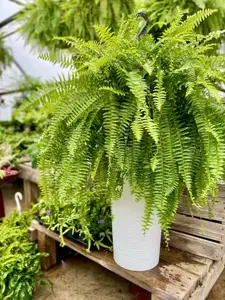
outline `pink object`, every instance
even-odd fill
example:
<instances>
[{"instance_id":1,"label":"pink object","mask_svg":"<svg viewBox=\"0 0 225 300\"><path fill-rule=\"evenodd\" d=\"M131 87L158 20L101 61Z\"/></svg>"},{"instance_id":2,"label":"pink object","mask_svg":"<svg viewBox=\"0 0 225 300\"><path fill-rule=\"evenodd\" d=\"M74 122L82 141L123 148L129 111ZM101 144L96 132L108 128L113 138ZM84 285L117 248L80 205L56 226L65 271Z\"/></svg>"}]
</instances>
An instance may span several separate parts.
<instances>
[{"instance_id":1,"label":"pink object","mask_svg":"<svg viewBox=\"0 0 225 300\"><path fill-rule=\"evenodd\" d=\"M5 171L4 177L1 179L0 180L0 185L16 180L20 172L21 171L14 169L12 169L9 167L1 169ZM6 217L5 216L4 201L1 189L1 186L0 189L0 218Z\"/></svg>"}]
</instances>

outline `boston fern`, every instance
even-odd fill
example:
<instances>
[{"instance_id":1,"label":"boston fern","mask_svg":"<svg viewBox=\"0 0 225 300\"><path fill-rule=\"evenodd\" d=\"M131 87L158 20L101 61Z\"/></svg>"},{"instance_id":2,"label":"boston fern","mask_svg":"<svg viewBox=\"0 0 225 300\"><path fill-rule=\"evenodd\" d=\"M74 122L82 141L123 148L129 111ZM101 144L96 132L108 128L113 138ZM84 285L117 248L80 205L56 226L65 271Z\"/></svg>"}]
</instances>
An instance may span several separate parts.
<instances>
[{"instance_id":1,"label":"boston fern","mask_svg":"<svg viewBox=\"0 0 225 300\"><path fill-rule=\"evenodd\" d=\"M31 100L32 105L38 102L54 107L52 120L42 139L40 160L42 197L43 201L71 201L85 204L87 195L93 193L103 197L108 204L120 197L124 182L128 182L138 200L145 199L145 210L143 218L143 230L147 229L151 224L152 215L155 210L159 217L162 228L167 238L170 225L174 218L183 191L187 192L189 204L199 207L208 204L208 194L216 195L217 181L222 177L225 160L225 107L217 88L218 84L225 81L224 76L225 57L208 55L212 47L210 41L224 32L211 33L206 36L194 33L194 29L207 17L214 13L210 10L206 10L189 17L182 23L182 14L178 13L176 19L157 41L150 34L137 39L138 25L136 20L130 19L122 24L117 36L104 26L94 26L100 42L91 41L87 42L71 37L61 39L70 47L72 58L57 58L54 54L42 56L48 60L58 62L72 69L70 78L62 78L48 85Z\"/></svg>"}]
</instances>

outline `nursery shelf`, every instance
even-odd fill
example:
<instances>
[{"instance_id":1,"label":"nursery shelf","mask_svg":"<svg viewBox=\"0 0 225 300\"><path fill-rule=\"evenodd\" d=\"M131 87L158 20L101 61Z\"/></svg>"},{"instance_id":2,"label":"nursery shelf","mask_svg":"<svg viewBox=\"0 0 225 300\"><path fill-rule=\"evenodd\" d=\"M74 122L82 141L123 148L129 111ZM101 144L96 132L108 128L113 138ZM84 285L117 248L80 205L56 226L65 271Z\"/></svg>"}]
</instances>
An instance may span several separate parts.
<instances>
[{"instance_id":1,"label":"nursery shelf","mask_svg":"<svg viewBox=\"0 0 225 300\"><path fill-rule=\"evenodd\" d=\"M152 293L152 299L179 300L204 300L214 284L223 270L225 263L225 256L221 257L221 259L217 261L186 252L173 248L169 251L163 248L161 250L160 261L159 265L150 271L140 272L135 272L126 270L120 267L114 262L112 253L103 250L99 251L86 252L85 247L66 238L64 240L67 247L74 250L82 255L126 279L131 282ZM49 253L49 256L43 259L42 264L44 269L49 269L56 264L56 241L60 242L60 238L58 234L52 231L47 230L45 227L34 221L31 227L33 231L36 231L37 235L33 232L33 236L37 236L38 242L39 250Z\"/></svg>"}]
</instances>

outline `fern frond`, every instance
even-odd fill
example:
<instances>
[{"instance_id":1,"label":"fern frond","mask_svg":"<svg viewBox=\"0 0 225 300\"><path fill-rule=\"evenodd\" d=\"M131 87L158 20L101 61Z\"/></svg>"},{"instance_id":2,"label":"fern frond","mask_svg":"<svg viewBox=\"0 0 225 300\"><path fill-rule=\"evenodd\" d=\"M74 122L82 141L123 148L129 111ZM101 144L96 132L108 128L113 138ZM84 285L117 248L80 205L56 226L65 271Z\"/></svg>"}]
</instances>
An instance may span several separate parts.
<instances>
[{"instance_id":1,"label":"fern frond","mask_svg":"<svg viewBox=\"0 0 225 300\"><path fill-rule=\"evenodd\" d=\"M163 105L166 100L166 92L163 85L163 79L164 75L162 70L160 70L157 75L156 84L154 91L152 95L152 96L154 100L155 105L159 112L160 111L161 111Z\"/></svg>"}]
</instances>

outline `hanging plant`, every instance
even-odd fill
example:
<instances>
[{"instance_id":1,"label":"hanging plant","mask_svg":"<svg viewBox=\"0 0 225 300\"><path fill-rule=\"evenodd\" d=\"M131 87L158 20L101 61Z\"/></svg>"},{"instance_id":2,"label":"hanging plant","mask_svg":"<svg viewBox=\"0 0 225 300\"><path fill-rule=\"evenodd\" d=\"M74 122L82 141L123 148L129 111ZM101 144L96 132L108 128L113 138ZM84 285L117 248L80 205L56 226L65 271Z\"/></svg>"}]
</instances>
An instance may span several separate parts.
<instances>
[{"instance_id":1,"label":"hanging plant","mask_svg":"<svg viewBox=\"0 0 225 300\"><path fill-rule=\"evenodd\" d=\"M205 206L208 202L208 194L216 195L217 181L222 177L225 157L225 108L217 88L218 83L224 82L224 71L225 61L224 56L207 54L215 46L209 42L224 32L217 32L206 35L197 35L194 31L204 19L214 13L210 10L206 10L189 17L182 23L183 14L178 13L176 19L157 42L151 34L137 39L138 23L132 19L122 24L117 35L104 26L94 26L100 42L85 42L75 38L61 38L70 48L71 53L78 53L70 61L66 58L55 59L55 55L43 55L44 59L67 65L73 70L70 78L63 78L48 85L31 99L30 103L54 104L53 118L41 141L40 161L42 197L43 201L69 201L85 205L88 194L95 193L109 202L120 198L124 182L128 182L137 199L145 199L145 210L143 218L143 230L148 229L151 224L153 212L157 212L162 228L167 238L170 225L174 218L183 191L186 190L190 204L198 207Z\"/></svg>"},{"instance_id":2,"label":"hanging plant","mask_svg":"<svg viewBox=\"0 0 225 300\"><path fill-rule=\"evenodd\" d=\"M203 34L208 34L212 31L220 30L224 29L225 25L225 2L220 0L164 0L147 0L142 2L141 2L140 6L146 13L149 17L151 24L154 24L150 31L156 37L160 36L161 32L173 22L175 18L178 6L184 14L185 19L187 15L191 15L202 9L214 9L218 11L195 27L197 32Z\"/></svg>"},{"instance_id":3,"label":"hanging plant","mask_svg":"<svg viewBox=\"0 0 225 300\"><path fill-rule=\"evenodd\" d=\"M18 15L17 19L21 24L19 30L25 37L27 42L33 44L34 46L47 47L50 49L60 48L66 45L59 40L53 40L54 37L61 36L75 36L87 40L96 38L96 37L93 25L98 24L102 24L110 26L112 30L117 31L119 26L118 22L124 14L125 18L134 10L134 0L118 0L114 1L106 0L66 0L62 1L56 0L35 0L33 3L28 5L20 15Z\"/></svg>"}]
</instances>

